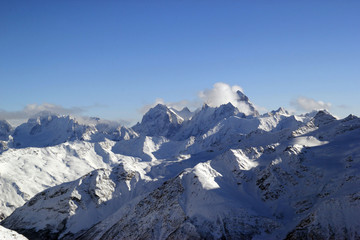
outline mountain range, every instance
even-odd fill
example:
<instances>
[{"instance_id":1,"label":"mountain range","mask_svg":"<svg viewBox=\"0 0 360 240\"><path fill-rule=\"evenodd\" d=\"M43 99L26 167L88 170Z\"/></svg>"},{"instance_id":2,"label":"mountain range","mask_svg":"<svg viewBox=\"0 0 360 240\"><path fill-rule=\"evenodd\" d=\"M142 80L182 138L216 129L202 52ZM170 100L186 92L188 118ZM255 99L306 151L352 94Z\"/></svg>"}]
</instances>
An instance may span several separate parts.
<instances>
[{"instance_id":1,"label":"mountain range","mask_svg":"<svg viewBox=\"0 0 360 240\"><path fill-rule=\"evenodd\" d=\"M291 239L360 239L360 119L352 114L342 120L333 116L326 110L315 111L300 115L292 115L283 108L260 115L247 96L238 90L240 109L229 103L216 107L206 105L193 112L186 108L179 110L160 104L150 109L134 127L127 127L96 118L85 120L74 117L44 113L15 128L4 120L0 121L0 224L0 235L8 234L6 239L22 239L15 231L30 239Z\"/></svg>"}]
</instances>

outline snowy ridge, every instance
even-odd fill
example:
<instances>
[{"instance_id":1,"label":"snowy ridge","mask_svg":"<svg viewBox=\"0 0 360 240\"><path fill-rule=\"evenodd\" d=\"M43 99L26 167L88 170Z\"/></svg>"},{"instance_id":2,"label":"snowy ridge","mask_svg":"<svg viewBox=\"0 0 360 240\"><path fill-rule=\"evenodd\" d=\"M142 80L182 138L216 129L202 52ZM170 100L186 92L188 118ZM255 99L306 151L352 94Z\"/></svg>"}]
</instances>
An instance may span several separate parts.
<instances>
[{"instance_id":1,"label":"snowy ridge","mask_svg":"<svg viewBox=\"0 0 360 240\"><path fill-rule=\"evenodd\" d=\"M81 124L70 117L47 118L26 128L27 133L35 126L41 126L39 131L34 134L24 134L25 139L37 140L43 147L17 147L12 142L12 136L5 142L11 147L0 154L1 212L5 218L0 224L19 232L30 238L61 239L271 239L360 239L360 189L360 119L352 115L344 119L337 119L325 110L298 116L292 115L282 108L260 116L244 94L240 99L247 107L246 113L229 103L215 108L206 105L194 113L188 115L188 109L177 111L163 105L158 105L145 114L143 120L131 129L100 121L93 124ZM52 131L61 125L61 129L72 129L60 134ZM42 138L46 131L50 144ZM60 139L57 145L54 139Z\"/></svg>"}]
</instances>

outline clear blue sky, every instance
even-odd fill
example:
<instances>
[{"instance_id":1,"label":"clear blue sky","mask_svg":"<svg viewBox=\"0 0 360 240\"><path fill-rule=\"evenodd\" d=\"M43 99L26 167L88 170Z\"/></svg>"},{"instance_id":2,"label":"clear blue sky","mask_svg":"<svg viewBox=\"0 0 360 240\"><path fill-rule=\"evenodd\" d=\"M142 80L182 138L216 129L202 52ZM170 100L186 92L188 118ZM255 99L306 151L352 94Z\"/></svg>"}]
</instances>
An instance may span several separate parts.
<instances>
[{"instance_id":1,"label":"clear blue sky","mask_svg":"<svg viewBox=\"0 0 360 240\"><path fill-rule=\"evenodd\" d=\"M53 1L1 0L0 5L0 81L1 85L0 108L3 112L20 111L27 105L49 103L69 108L77 107L86 109L85 114L111 119L125 119L138 118L138 109L160 97L169 102L195 99L199 91L212 88L214 83L223 82L233 85L240 85L254 103L269 110L282 106L291 108L290 102L301 96L332 104L330 111L340 116L352 113L360 116L360 0L334 1L330 0L316 1L207 1L203 0L145 1L95 1L75 0Z\"/></svg>"}]
</instances>

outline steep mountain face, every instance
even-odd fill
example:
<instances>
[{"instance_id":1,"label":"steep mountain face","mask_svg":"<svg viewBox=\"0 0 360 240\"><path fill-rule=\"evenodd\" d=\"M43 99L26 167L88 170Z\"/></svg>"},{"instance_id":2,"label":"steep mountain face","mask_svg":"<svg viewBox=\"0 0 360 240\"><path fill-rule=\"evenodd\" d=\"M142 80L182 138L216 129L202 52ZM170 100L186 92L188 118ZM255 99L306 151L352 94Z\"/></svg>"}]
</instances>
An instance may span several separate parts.
<instances>
[{"instance_id":1,"label":"steep mountain face","mask_svg":"<svg viewBox=\"0 0 360 240\"><path fill-rule=\"evenodd\" d=\"M9 140L9 135L11 134L12 128L10 124L6 121L4 120L0 120L0 141L5 141Z\"/></svg>"},{"instance_id":2,"label":"steep mountain face","mask_svg":"<svg viewBox=\"0 0 360 240\"><path fill-rule=\"evenodd\" d=\"M53 146L67 141L84 140L88 140L89 137L85 134L90 130L89 126L79 124L73 117L67 116L48 115L46 116L40 116L36 118L30 119L29 118L28 122L21 125L16 128L13 135L13 141L14 147L18 148L35 147L40 147Z\"/></svg>"},{"instance_id":3,"label":"steep mountain face","mask_svg":"<svg viewBox=\"0 0 360 240\"><path fill-rule=\"evenodd\" d=\"M185 120L190 120L194 114L194 113L189 110L189 108L185 107L183 109L179 111L173 108L170 109L172 110L179 116L184 120L187 121Z\"/></svg>"},{"instance_id":4,"label":"steep mountain face","mask_svg":"<svg viewBox=\"0 0 360 240\"><path fill-rule=\"evenodd\" d=\"M162 105L158 105L145 114L141 123L129 129L113 123L98 120L84 124L70 117L51 116L34 119L16 129L13 134L10 129L8 139L1 141L7 146L0 155L0 203L1 225L25 235L30 239L266 239L360 239L360 137L360 119L354 115L338 120L325 110L297 116L291 115L283 107L260 116L246 96L239 92L239 100L245 106L228 104L215 108L204 105L202 109L190 114L188 110L177 111Z\"/></svg>"},{"instance_id":5,"label":"steep mountain face","mask_svg":"<svg viewBox=\"0 0 360 240\"><path fill-rule=\"evenodd\" d=\"M13 130L11 126L8 122L4 120L0 120L0 153L8 149L8 144L9 138Z\"/></svg>"},{"instance_id":6,"label":"steep mountain face","mask_svg":"<svg viewBox=\"0 0 360 240\"><path fill-rule=\"evenodd\" d=\"M238 90L237 93L238 97L239 97L237 101L238 105L238 107L245 115L250 116L259 116L259 112L256 110L255 106L251 103L249 99L245 94Z\"/></svg>"},{"instance_id":7,"label":"steep mountain face","mask_svg":"<svg viewBox=\"0 0 360 240\"><path fill-rule=\"evenodd\" d=\"M152 108L143 116L142 122L138 124L133 127L135 131L143 135L150 136L170 136L179 129L184 119L178 115L175 111L162 104L159 104Z\"/></svg>"}]
</instances>

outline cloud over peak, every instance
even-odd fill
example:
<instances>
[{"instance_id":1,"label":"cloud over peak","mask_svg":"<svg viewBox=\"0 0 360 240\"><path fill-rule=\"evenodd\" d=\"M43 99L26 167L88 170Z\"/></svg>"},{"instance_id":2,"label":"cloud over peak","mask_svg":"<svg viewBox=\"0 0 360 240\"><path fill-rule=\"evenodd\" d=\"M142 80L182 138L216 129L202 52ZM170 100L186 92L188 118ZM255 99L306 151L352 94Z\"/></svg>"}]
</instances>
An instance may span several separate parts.
<instances>
[{"instance_id":1,"label":"cloud over peak","mask_svg":"<svg viewBox=\"0 0 360 240\"><path fill-rule=\"evenodd\" d=\"M304 97L300 97L295 100L291 102L291 105L295 107L297 110L302 111L307 111L318 110L327 109L327 110L331 108L332 104L321 101L317 101L311 98Z\"/></svg>"},{"instance_id":2,"label":"cloud over peak","mask_svg":"<svg viewBox=\"0 0 360 240\"><path fill-rule=\"evenodd\" d=\"M62 106L48 103L45 103L41 104L29 104L25 106L22 110L16 111L8 111L0 109L0 119L4 119L8 120L14 124L15 125L17 125L21 123L26 121L27 119L42 113L43 112L54 114L65 115L77 115L81 114L86 111L85 110L84 108L76 107L66 108Z\"/></svg>"},{"instance_id":3,"label":"cloud over peak","mask_svg":"<svg viewBox=\"0 0 360 240\"><path fill-rule=\"evenodd\" d=\"M149 109L159 104L163 104L176 109L180 110L185 107L190 107L188 108L195 109L201 107L204 103L212 107L217 107L224 104L230 103L246 114L250 114L253 110L249 108L248 104L244 103L240 98L238 91L243 93L243 89L237 85L230 86L230 85L222 82L218 82L213 85L213 88L204 90L199 92L197 98L191 101L189 100L184 100L177 102L165 102L162 98L157 98L154 103L143 106L139 111L142 114L146 113Z\"/></svg>"},{"instance_id":4,"label":"cloud over peak","mask_svg":"<svg viewBox=\"0 0 360 240\"><path fill-rule=\"evenodd\" d=\"M204 103L208 104L208 105L213 107L217 107L223 104L229 103L229 102L236 106L237 103L239 99L239 94L238 96L237 91L239 91L243 92L242 88L241 87L236 85L232 86L222 82L219 82L214 84L212 89L207 89L203 91L200 91L198 95L200 99L202 99Z\"/></svg>"},{"instance_id":5,"label":"cloud over peak","mask_svg":"<svg viewBox=\"0 0 360 240\"><path fill-rule=\"evenodd\" d=\"M214 84L212 89L209 89L199 92L199 98L205 103L213 107L217 107L223 104L230 103L236 107L242 112L248 115L252 114L255 110L253 106L249 106L248 99L245 95L239 95L238 90L243 94L243 89L237 85L229 86L231 85L221 82L219 82Z\"/></svg>"}]
</instances>

